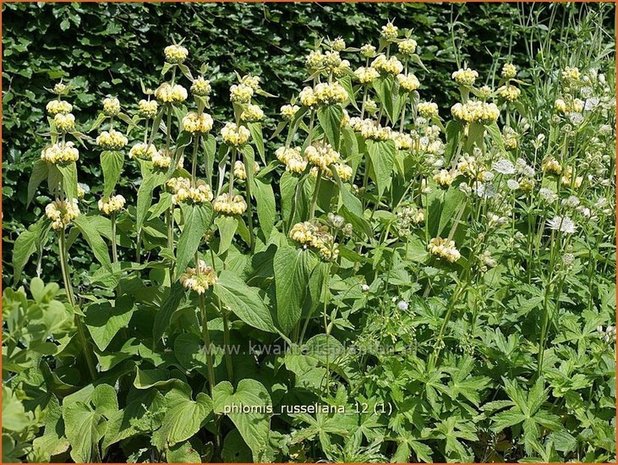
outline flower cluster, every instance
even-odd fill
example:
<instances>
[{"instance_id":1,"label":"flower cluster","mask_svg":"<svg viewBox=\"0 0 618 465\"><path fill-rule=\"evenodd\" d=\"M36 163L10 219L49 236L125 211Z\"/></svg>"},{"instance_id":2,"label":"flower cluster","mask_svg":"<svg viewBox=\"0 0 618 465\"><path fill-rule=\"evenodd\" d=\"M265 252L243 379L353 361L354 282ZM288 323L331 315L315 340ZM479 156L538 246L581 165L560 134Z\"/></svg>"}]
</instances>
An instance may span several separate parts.
<instances>
[{"instance_id":1,"label":"flower cluster","mask_svg":"<svg viewBox=\"0 0 618 465\"><path fill-rule=\"evenodd\" d=\"M409 38L401 40L398 44L398 52L405 56L410 56L415 53L417 46L417 42L413 39Z\"/></svg>"},{"instance_id":2,"label":"flower cluster","mask_svg":"<svg viewBox=\"0 0 618 465\"><path fill-rule=\"evenodd\" d=\"M301 148L291 148L281 147L276 150L275 154L278 160L282 163L286 165L286 170L295 173L302 173L306 169L308 161L301 154Z\"/></svg>"},{"instance_id":3,"label":"flower cluster","mask_svg":"<svg viewBox=\"0 0 618 465\"><path fill-rule=\"evenodd\" d=\"M192 186L190 178L174 177L167 181L166 185L172 193L172 201L174 204L185 203L194 203L198 204L203 203L210 202L213 198L211 187L202 180L197 180L195 187Z\"/></svg>"},{"instance_id":4,"label":"flower cluster","mask_svg":"<svg viewBox=\"0 0 618 465\"><path fill-rule=\"evenodd\" d=\"M382 26L381 31L381 36L388 41L394 41L398 36L398 27L393 24L392 22L388 22L385 26Z\"/></svg>"},{"instance_id":5,"label":"flower cluster","mask_svg":"<svg viewBox=\"0 0 618 465\"><path fill-rule=\"evenodd\" d=\"M512 102L517 100L521 94L521 90L517 87L513 85L509 84L501 86L497 91L498 95L501 99L507 102Z\"/></svg>"},{"instance_id":6,"label":"flower cluster","mask_svg":"<svg viewBox=\"0 0 618 465\"><path fill-rule=\"evenodd\" d=\"M57 113L54 117L54 123L56 130L62 133L72 132L75 128L75 116L71 113Z\"/></svg>"},{"instance_id":7,"label":"flower cluster","mask_svg":"<svg viewBox=\"0 0 618 465\"><path fill-rule=\"evenodd\" d=\"M307 160L313 165L323 171L326 171L330 165L339 161L340 159L340 154L329 144L322 141L319 141L306 148L304 154Z\"/></svg>"},{"instance_id":8,"label":"flower cluster","mask_svg":"<svg viewBox=\"0 0 618 465\"><path fill-rule=\"evenodd\" d=\"M57 230L65 229L70 223L78 217L80 213L77 199L70 200L56 200L48 204L45 209L46 216L52 221L51 225L52 229Z\"/></svg>"},{"instance_id":9,"label":"flower cluster","mask_svg":"<svg viewBox=\"0 0 618 465\"><path fill-rule=\"evenodd\" d=\"M299 97L301 104L307 107L312 107L316 105L327 105L345 102L348 96L342 85L337 82L333 82L331 83L319 83L314 88L306 87L300 92Z\"/></svg>"},{"instance_id":10,"label":"flower cluster","mask_svg":"<svg viewBox=\"0 0 618 465\"><path fill-rule=\"evenodd\" d=\"M560 98L555 100L555 108L558 113L566 114L573 113L580 113L584 110L585 102L578 98L573 98L570 96L565 96L564 98Z\"/></svg>"},{"instance_id":11,"label":"flower cluster","mask_svg":"<svg viewBox=\"0 0 618 465\"><path fill-rule=\"evenodd\" d=\"M362 46L361 45L360 52L361 56L368 59L372 58L376 56L376 47L370 44L366 44Z\"/></svg>"},{"instance_id":12,"label":"flower cluster","mask_svg":"<svg viewBox=\"0 0 618 465\"><path fill-rule=\"evenodd\" d=\"M162 169L166 169L170 167L172 163L172 158L169 153L162 149L152 154L152 160L154 168Z\"/></svg>"},{"instance_id":13,"label":"flower cluster","mask_svg":"<svg viewBox=\"0 0 618 465\"><path fill-rule=\"evenodd\" d=\"M461 255L455 245L454 241L447 238L442 238L439 237L431 239L428 245L428 249L431 254L441 259L443 259L449 262L455 262L460 259Z\"/></svg>"},{"instance_id":14,"label":"flower cluster","mask_svg":"<svg viewBox=\"0 0 618 465\"><path fill-rule=\"evenodd\" d=\"M203 134L207 133L212 129L213 125L213 119L209 114L205 113L189 112L182 120L182 125L184 130L192 134L197 134L195 133Z\"/></svg>"},{"instance_id":15,"label":"flower cluster","mask_svg":"<svg viewBox=\"0 0 618 465\"><path fill-rule=\"evenodd\" d=\"M116 116L120 113L120 103L118 99L113 97L108 97L103 100L103 110L104 114L111 117Z\"/></svg>"},{"instance_id":16,"label":"flower cluster","mask_svg":"<svg viewBox=\"0 0 618 465\"><path fill-rule=\"evenodd\" d=\"M296 114L300 108L299 106L295 105L283 105L280 110L280 112L283 118L287 120L291 120Z\"/></svg>"},{"instance_id":17,"label":"flower cluster","mask_svg":"<svg viewBox=\"0 0 618 465\"><path fill-rule=\"evenodd\" d=\"M158 109L158 102L155 100L147 100L143 99L138 102L138 114L145 118L153 118L156 116Z\"/></svg>"},{"instance_id":18,"label":"flower cluster","mask_svg":"<svg viewBox=\"0 0 618 465\"><path fill-rule=\"evenodd\" d=\"M417 109L419 116L426 118L438 117L438 105L433 102L418 102Z\"/></svg>"},{"instance_id":19,"label":"flower cluster","mask_svg":"<svg viewBox=\"0 0 618 465\"><path fill-rule=\"evenodd\" d=\"M301 245L315 249L324 260L335 260L338 256L338 246L334 241L334 237L330 233L327 226L315 224L307 221L295 224L291 229L289 233L290 238Z\"/></svg>"},{"instance_id":20,"label":"flower cluster","mask_svg":"<svg viewBox=\"0 0 618 465\"><path fill-rule=\"evenodd\" d=\"M506 150L516 150L519 145L519 137L516 131L508 126L503 127L503 139Z\"/></svg>"},{"instance_id":21,"label":"flower cluster","mask_svg":"<svg viewBox=\"0 0 618 465\"><path fill-rule=\"evenodd\" d=\"M62 114L66 114L72 112L73 106L69 102L58 99L56 100L49 101L46 107L47 112L51 115Z\"/></svg>"},{"instance_id":22,"label":"flower cluster","mask_svg":"<svg viewBox=\"0 0 618 465\"><path fill-rule=\"evenodd\" d=\"M108 130L110 131L103 131L97 136L96 140L96 144L103 149L108 150L118 150L126 146L128 142L128 138L118 131L113 129Z\"/></svg>"},{"instance_id":23,"label":"flower cluster","mask_svg":"<svg viewBox=\"0 0 618 465\"><path fill-rule=\"evenodd\" d=\"M121 195L116 195L103 200L103 198L98 201L98 207L101 212L106 215L111 215L116 213L120 211L124 208L126 202L125 198Z\"/></svg>"},{"instance_id":24,"label":"flower cluster","mask_svg":"<svg viewBox=\"0 0 618 465\"><path fill-rule=\"evenodd\" d=\"M165 47L164 51L165 61L171 64L181 64L187 59L188 55L188 49L181 45L174 45L176 44Z\"/></svg>"},{"instance_id":25,"label":"flower cluster","mask_svg":"<svg viewBox=\"0 0 618 465\"><path fill-rule=\"evenodd\" d=\"M332 169L334 169L338 177L343 181L348 181L352 178L353 174L352 167L343 162L339 163L335 163L331 165L331 169L326 170L321 172L324 177L328 179L334 179ZM310 171L310 175L316 178L319 171L317 167L313 166Z\"/></svg>"},{"instance_id":26,"label":"flower cluster","mask_svg":"<svg viewBox=\"0 0 618 465\"><path fill-rule=\"evenodd\" d=\"M141 143L137 143L129 150L129 157L134 158L146 160L150 160L154 157L157 152L156 148L153 144Z\"/></svg>"},{"instance_id":27,"label":"flower cluster","mask_svg":"<svg viewBox=\"0 0 618 465\"><path fill-rule=\"evenodd\" d=\"M75 162L79 159L79 152L72 142L67 142L65 143L56 143L42 150L40 158L48 163L55 164L63 164Z\"/></svg>"},{"instance_id":28,"label":"flower cluster","mask_svg":"<svg viewBox=\"0 0 618 465\"><path fill-rule=\"evenodd\" d=\"M441 187L446 187L450 186L455 178L455 174L445 169L441 169L433 176L433 180Z\"/></svg>"},{"instance_id":29,"label":"flower cluster","mask_svg":"<svg viewBox=\"0 0 618 465\"><path fill-rule=\"evenodd\" d=\"M257 76L249 75L245 75L240 79L240 83L249 87L254 91L258 91L260 87L260 78Z\"/></svg>"},{"instance_id":30,"label":"flower cluster","mask_svg":"<svg viewBox=\"0 0 618 465\"><path fill-rule=\"evenodd\" d=\"M463 155L457 164L457 172L469 178L477 180L482 181L488 180L489 174L490 174L474 156Z\"/></svg>"},{"instance_id":31,"label":"flower cluster","mask_svg":"<svg viewBox=\"0 0 618 465\"><path fill-rule=\"evenodd\" d=\"M228 122L221 130L221 135L224 142L229 145L236 147L240 147L244 145L248 142L250 135L250 130L243 126L238 126L236 123Z\"/></svg>"},{"instance_id":32,"label":"flower cluster","mask_svg":"<svg viewBox=\"0 0 618 465\"><path fill-rule=\"evenodd\" d=\"M474 100L470 100L464 103L457 103L451 108L451 112L454 117L459 120L466 123L472 123L489 124L497 121L499 114L499 109L494 103L490 103Z\"/></svg>"},{"instance_id":33,"label":"flower cluster","mask_svg":"<svg viewBox=\"0 0 618 465\"><path fill-rule=\"evenodd\" d=\"M188 267L185 272L180 277L180 283L187 289L195 291L199 294L203 294L212 286L217 282L217 276L215 270L210 266L206 264L203 260L199 260L196 268Z\"/></svg>"},{"instance_id":34,"label":"flower cluster","mask_svg":"<svg viewBox=\"0 0 618 465\"><path fill-rule=\"evenodd\" d=\"M381 126L378 122L371 119L362 119L355 117L350 119L350 127L355 131L361 134L362 138L371 140L382 141L389 140L392 135L392 128Z\"/></svg>"},{"instance_id":35,"label":"flower cluster","mask_svg":"<svg viewBox=\"0 0 618 465\"><path fill-rule=\"evenodd\" d=\"M246 104L250 102L252 97L254 93L254 89L250 86L246 84L235 84L230 87L230 98L232 102L242 104Z\"/></svg>"},{"instance_id":36,"label":"flower cluster","mask_svg":"<svg viewBox=\"0 0 618 465\"><path fill-rule=\"evenodd\" d=\"M423 210L418 208L415 206L403 206L397 213L397 228L401 234L408 234L411 229L415 226L421 223L425 220L425 214Z\"/></svg>"},{"instance_id":37,"label":"flower cluster","mask_svg":"<svg viewBox=\"0 0 618 465\"><path fill-rule=\"evenodd\" d=\"M200 96L208 96L212 90L211 87L210 81L201 76L200 76L194 80L190 89L193 95Z\"/></svg>"},{"instance_id":38,"label":"flower cluster","mask_svg":"<svg viewBox=\"0 0 618 465\"><path fill-rule=\"evenodd\" d=\"M418 89L420 87L420 83L417 77L413 74L403 75L405 74L397 74L397 78L399 85L404 91L411 92Z\"/></svg>"},{"instance_id":39,"label":"flower cluster","mask_svg":"<svg viewBox=\"0 0 618 465\"><path fill-rule=\"evenodd\" d=\"M379 76L378 70L372 67L358 67L354 72L354 76L359 83L365 85L373 83Z\"/></svg>"},{"instance_id":40,"label":"flower cluster","mask_svg":"<svg viewBox=\"0 0 618 465\"><path fill-rule=\"evenodd\" d=\"M472 87L478 77L478 72L469 68L464 68L456 71L452 73L452 77L454 81L458 84L462 86L468 87Z\"/></svg>"},{"instance_id":41,"label":"flower cluster","mask_svg":"<svg viewBox=\"0 0 618 465\"><path fill-rule=\"evenodd\" d=\"M247 104L242 113L241 114L241 120L247 122L258 122L263 120L265 115L262 109L258 106L254 104Z\"/></svg>"},{"instance_id":42,"label":"flower cluster","mask_svg":"<svg viewBox=\"0 0 618 465\"><path fill-rule=\"evenodd\" d=\"M158 87L155 91L155 96L157 100L164 104L177 104L182 102L186 100L188 96L187 90L182 86L178 84L173 85L167 82L165 82Z\"/></svg>"},{"instance_id":43,"label":"flower cluster","mask_svg":"<svg viewBox=\"0 0 618 465\"><path fill-rule=\"evenodd\" d=\"M241 180L246 180L247 178L247 174L245 165L242 161L238 160L237 160L234 165L233 172L235 177ZM259 170L259 166L257 162L255 162L254 165L254 173L257 173Z\"/></svg>"},{"instance_id":44,"label":"flower cluster","mask_svg":"<svg viewBox=\"0 0 618 465\"><path fill-rule=\"evenodd\" d=\"M541 167L542 171L551 174L560 175L562 172L562 167L559 161L555 157L551 156L548 156L542 160Z\"/></svg>"},{"instance_id":45,"label":"flower cluster","mask_svg":"<svg viewBox=\"0 0 618 465\"><path fill-rule=\"evenodd\" d=\"M505 79L511 79L515 78L517 74L517 70L516 66L510 63L505 63L502 68L501 72L501 76Z\"/></svg>"},{"instance_id":46,"label":"flower cluster","mask_svg":"<svg viewBox=\"0 0 618 465\"><path fill-rule=\"evenodd\" d=\"M226 193L221 194L214 200L213 205L214 211L222 214L231 216L243 214L247 209L247 205L244 199L241 195L237 195Z\"/></svg>"},{"instance_id":47,"label":"flower cluster","mask_svg":"<svg viewBox=\"0 0 618 465\"><path fill-rule=\"evenodd\" d=\"M395 76L402 73L403 69L403 65L396 56L392 56L389 58L382 54L380 54L375 58L371 64L371 67L375 69L381 73L390 74Z\"/></svg>"}]
</instances>

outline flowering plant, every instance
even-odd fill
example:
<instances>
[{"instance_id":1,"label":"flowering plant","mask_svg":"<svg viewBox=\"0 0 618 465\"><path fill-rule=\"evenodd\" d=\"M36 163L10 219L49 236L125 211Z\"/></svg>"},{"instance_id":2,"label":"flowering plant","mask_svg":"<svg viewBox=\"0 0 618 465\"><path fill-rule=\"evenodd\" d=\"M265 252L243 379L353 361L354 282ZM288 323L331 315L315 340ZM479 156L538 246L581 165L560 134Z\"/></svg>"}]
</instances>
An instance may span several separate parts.
<instances>
[{"instance_id":1,"label":"flowering plant","mask_svg":"<svg viewBox=\"0 0 618 465\"><path fill-rule=\"evenodd\" d=\"M614 146L612 79L599 71L566 67L548 81L557 94L549 121L534 120L526 94L525 74L505 60L492 87L478 84L483 77L465 65L451 76L460 98L444 113L424 92L418 42L391 22L383 26L378 44L352 48L343 39L323 40L306 57L308 84L282 108L275 131L261 106L271 98L258 76L241 75L229 90L233 121L215 121L211 114L207 66L192 71L188 50L181 43L165 47L161 84L133 106L108 95L94 124L83 133L70 100L70 85L58 84L47 107L50 142L35 165L28 189L29 201L44 181L51 198L43 216L16 241L13 261L17 281L29 258L57 244L65 294L35 278L30 289L36 303L51 307L59 323L27 350L44 354L30 373L49 388L44 431L35 439L28 458L40 461L68 455L77 462L101 461L127 450L132 460L203 461L244 459L258 461L321 459L350 461L471 460L482 457L478 444L506 449L505 457L575 458L583 448L601 450L596 457L610 457L611 445L567 432L547 399L565 403L570 432L590 427L602 438L611 430L607 415L612 394L597 389L590 398L600 413L591 421L577 408L580 390L607 381L605 371L585 383L569 364L576 351L610 370L608 284L592 278L613 265L598 254L612 221L613 158L606 148ZM96 259L87 282L74 282L69 248L84 239ZM81 186L77 178L83 152L98 152L102 177L100 186ZM24 290L6 294L11 319L29 304ZM7 361L19 373L21 343L8 342ZM21 378L7 388L9 402L25 394L29 380ZM130 172L136 193L123 192L118 181ZM319 409L289 412L289 405L319 405ZM585 312L588 322L582 331L575 312ZM585 300L575 302L569 287L577 287ZM473 373L475 363L492 365L482 374ZM23 413L35 426L40 419L35 412ZM573 344L552 348L552 338ZM507 429L513 447L503 445Z\"/></svg>"}]
</instances>

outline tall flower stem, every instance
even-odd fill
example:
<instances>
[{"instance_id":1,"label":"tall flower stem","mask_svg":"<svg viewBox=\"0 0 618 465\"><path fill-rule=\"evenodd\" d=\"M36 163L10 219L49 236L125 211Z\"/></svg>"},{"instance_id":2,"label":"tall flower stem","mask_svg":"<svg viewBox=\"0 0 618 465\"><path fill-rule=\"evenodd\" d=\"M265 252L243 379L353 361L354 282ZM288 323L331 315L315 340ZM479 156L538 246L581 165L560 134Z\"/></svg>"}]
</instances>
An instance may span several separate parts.
<instances>
[{"instance_id":1,"label":"tall flower stem","mask_svg":"<svg viewBox=\"0 0 618 465\"><path fill-rule=\"evenodd\" d=\"M329 345L330 335L332 328L328 323L327 314L327 310L329 287L329 283L330 271L331 267L329 265L328 272L326 275L324 280L322 292L323 306L323 316L324 328L326 336L326 345L327 343L326 352L326 389L328 394L330 386L330 350Z\"/></svg>"},{"instance_id":2,"label":"tall flower stem","mask_svg":"<svg viewBox=\"0 0 618 465\"><path fill-rule=\"evenodd\" d=\"M97 373L96 368L89 345L86 338L84 326L79 314L75 310L75 298L70 278L70 274L68 266L66 238L65 230L63 228L59 235L59 246L61 270L65 288L70 305L74 308L74 319L77 330L77 334L83 349L86 361L91 378L95 381Z\"/></svg>"},{"instance_id":3,"label":"tall flower stem","mask_svg":"<svg viewBox=\"0 0 618 465\"><path fill-rule=\"evenodd\" d=\"M229 188L228 192L230 197L233 195L234 173L234 167L236 160L237 150L236 146L231 148L230 161L230 175Z\"/></svg>"},{"instance_id":4,"label":"tall flower stem","mask_svg":"<svg viewBox=\"0 0 618 465\"><path fill-rule=\"evenodd\" d=\"M230 383L233 379L233 364L231 355L230 350L230 334L228 312L226 311L222 311L223 322L224 328L224 351L227 373ZM220 303L219 308L221 309Z\"/></svg>"},{"instance_id":5,"label":"tall flower stem","mask_svg":"<svg viewBox=\"0 0 618 465\"><path fill-rule=\"evenodd\" d=\"M317 199L321 182L321 175L322 173L320 168L318 168L314 190L310 206L309 216L309 220L312 220L314 218L316 203L317 205Z\"/></svg>"},{"instance_id":6,"label":"tall flower stem","mask_svg":"<svg viewBox=\"0 0 618 465\"><path fill-rule=\"evenodd\" d=\"M253 214L253 208L251 198L252 197L251 190L251 183L252 177L247 176L246 181L246 195L247 213L249 226L250 238L250 249L252 253L254 251L255 243L254 233ZM251 169L246 162L245 164L245 169Z\"/></svg>"},{"instance_id":7,"label":"tall flower stem","mask_svg":"<svg viewBox=\"0 0 618 465\"><path fill-rule=\"evenodd\" d=\"M192 157L192 162L191 179L192 187L196 187L197 177L197 158L198 150L200 139L200 135L198 134L194 136L194 143Z\"/></svg>"},{"instance_id":8,"label":"tall flower stem","mask_svg":"<svg viewBox=\"0 0 618 465\"><path fill-rule=\"evenodd\" d=\"M207 314L206 312L204 295L200 294L199 298L199 302L201 314L202 326L202 336L207 362L208 381L211 395L216 384L214 369L214 365L211 352L212 348L208 326Z\"/></svg>"},{"instance_id":9,"label":"tall flower stem","mask_svg":"<svg viewBox=\"0 0 618 465\"><path fill-rule=\"evenodd\" d=\"M112 259L114 264L118 263L117 245L116 236L117 224L116 217L116 213L112 213L111 218L111 232L112 254Z\"/></svg>"}]
</instances>

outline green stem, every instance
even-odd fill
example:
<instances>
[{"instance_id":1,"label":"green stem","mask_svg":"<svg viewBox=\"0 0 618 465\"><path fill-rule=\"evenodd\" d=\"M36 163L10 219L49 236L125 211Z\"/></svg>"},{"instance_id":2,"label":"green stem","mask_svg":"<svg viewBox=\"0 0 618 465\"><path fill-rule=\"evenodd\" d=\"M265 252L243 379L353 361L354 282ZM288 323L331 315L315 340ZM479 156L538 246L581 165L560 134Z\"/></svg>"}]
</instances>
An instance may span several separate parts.
<instances>
[{"instance_id":1,"label":"green stem","mask_svg":"<svg viewBox=\"0 0 618 465\"><path fill-rule=\"evenodd\" d=\"M319 167L317 171L316 181L312 198L310 208L309 216L309 220L312 220L314 217L318 194L321 181L321 170Z\"/></svg>"},{"instance_id":2,"label":"green stem","mask_svg":"<svg viewBox=\"0 0 618 465\"><path fill-rule=\"evenodd\" d=\"M194 144L192 156L192 168L191 173L192 187L196 187L197 175L197 156L200 137L199 133L194 138Z\"/></svg>"},{"instance_id":3,"label":"green stem","mask_svg":"<svg viewBox=\"0 0 618 465\"><path fill-rule=\"evenodd\" d=\"M70 273L68 268L67 251L65 230L64 229L60 232L59 239L59 245L61 269L65 287L69 302L74 309L75 307L75 301L73 289L70 280ZM79 340L84 352L84 356L87 364L90 375L92 380L95 380L97 376L96 366L92 357L91 350L86 338L84 327L79 315L75 311L74 316L74 320L76 327Z\"/></svg>"},{"instance_id":4,"label":"green stem","mask_svg":"<svg viewBox=\"0 0 618 465\"><path fill-rule=\"evenodd\" d=\"M117 247L116 238L116 215L114 212L111 216L111 230L112 238L111 236L112 250L112 260L115 265L118 261Z\"/></svg>"},{"instance_id":5,"label":"green stem","mask_svg":"<svg viewBox=\"0 0 618 465\"><path fill-rule=\"evenodd\" d=\"M212 395L216 383L215 382L214 365L211 352L212 348L208 326L208 323L205 305L205 300L204 295L200 294L199 300L202 324L202 337L204 345L204 349L206 354L207 364L208 381L211 395Z\"/></svg>"},{"instance_id":6,"label":"green stem","mask_svg":"<svg viewBox=\"0 0 618 465\"><path fill-rule=\"evenodd\" d=\"M236 159L236 155L237 151L236 147L232 147L231 152L230 176L229 187L229 194L230 198L233 194L234 174L234 166Z\"/></svg>"},{"instance_id":7,"label":"green stem","mask_svg":"<svg viewBox=\"0 0 618 465\"><path fill-rule=\"evenodd\" d=\"M221 311L223 317L224 331L224 350L228 379L231 383L234 378L233 375L233 364L230 352L230 335L228 314L227 311ZM219 305L220 311L221 309L220 303Z\"/></svg>"}]
</instances>

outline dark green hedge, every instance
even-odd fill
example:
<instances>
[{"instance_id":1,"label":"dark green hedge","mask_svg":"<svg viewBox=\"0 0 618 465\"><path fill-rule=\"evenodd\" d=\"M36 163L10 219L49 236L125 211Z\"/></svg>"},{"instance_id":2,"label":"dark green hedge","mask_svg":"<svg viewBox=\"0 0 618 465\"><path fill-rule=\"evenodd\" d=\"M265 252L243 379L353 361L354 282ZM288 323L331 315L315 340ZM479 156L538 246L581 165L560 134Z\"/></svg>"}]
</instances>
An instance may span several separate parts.
<instances>
[{"instance_id":1,"label":"dark green hedge","mask_svg":"<svg viewBox=\"0 0 618 465\"><path fill-rule=\"evenodd\" d=\"M304 76L303 61L307 50L319 36L344 37L348 43L358 45L377 38L380 26L392 18L401 28L412 28L422 50L422 57L429 71L420 74L424 85L423 95L445 105L453 88L448 79L462 57L483 74L488 72L495 56L507 55L511 41L519 44L511 50L516 62L524 60L521 44L512 34L519 7L515 4L395 4L391 3L321 4L313 3L275 4L198 4L182 3L160 4L86 4L23 3L3 5L3 137L4 281L9 283L12 244L20 231L38 218L47 199L39 198L34 207L26 208L26 186L32 165L45 141L44 107L51 95L47 90L61 78L70 79L79 87L73 100L79 120L94 117L103 94L117 95L123 103L136 101L141 97L140 80L154 87L162 61L162 49L174 39L184 38L194 65L206 62L211 66L216 120L222 121L229 106L227 90L235 70L262 75L265 89L278 96L267 105L274 111L302 86ZM82 154L80 181L90 185L100 175L96 155ZM458 49L453 47L449 26L455 20ZM44 275L53 279L53 263L49 263ZM26 270L26 276L34 271L32 267Z\"/></svg>"}]
</instances>

